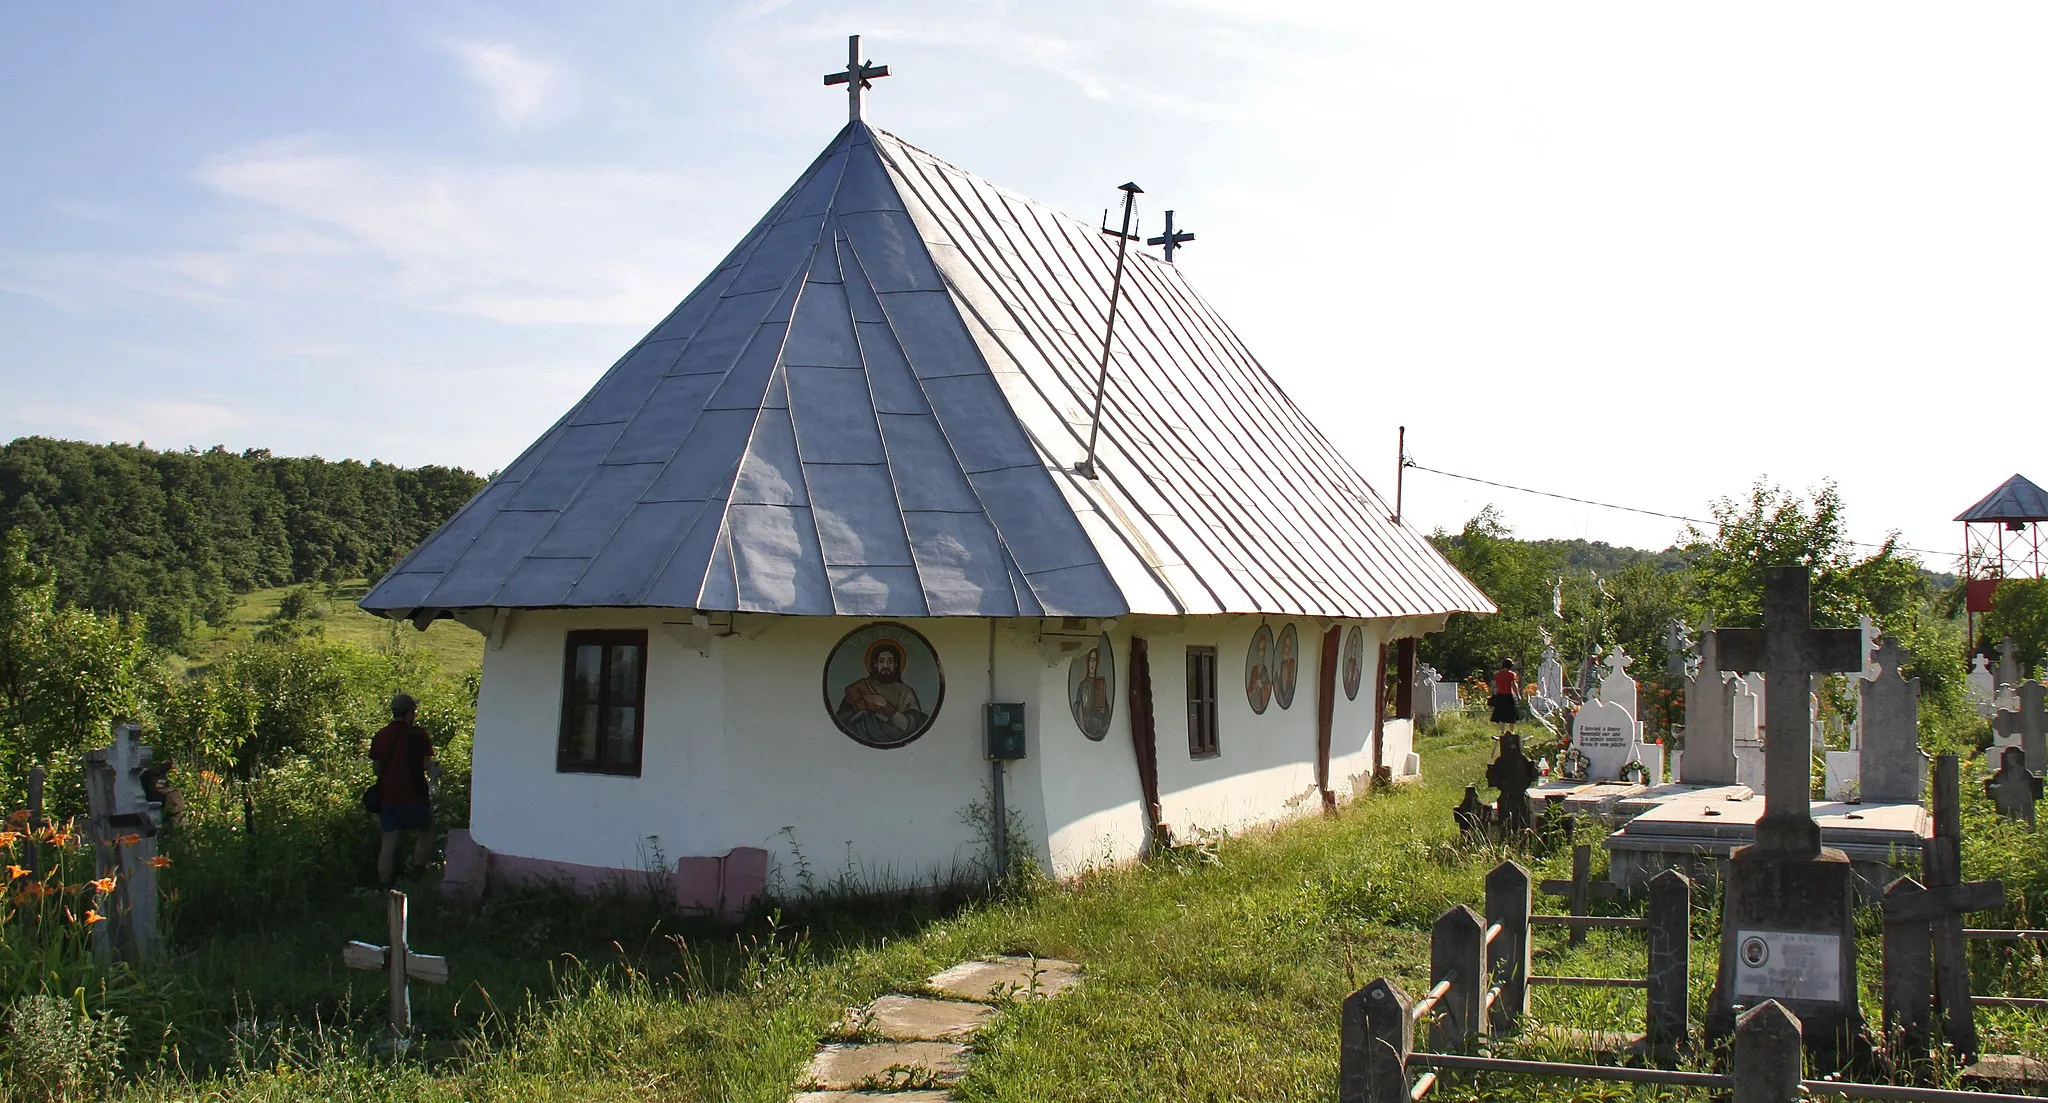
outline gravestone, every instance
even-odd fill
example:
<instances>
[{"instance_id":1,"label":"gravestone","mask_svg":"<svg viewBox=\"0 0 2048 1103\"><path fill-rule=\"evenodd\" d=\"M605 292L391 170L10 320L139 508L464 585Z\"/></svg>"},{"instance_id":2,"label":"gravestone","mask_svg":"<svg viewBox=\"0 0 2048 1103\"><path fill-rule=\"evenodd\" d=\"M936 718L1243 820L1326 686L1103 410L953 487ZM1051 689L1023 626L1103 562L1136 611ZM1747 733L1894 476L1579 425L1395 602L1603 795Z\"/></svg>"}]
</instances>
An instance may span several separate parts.
<instances>
[{"instance_id":1,"label":"gravestone","mask_svg":"<svg viewBox=\"0 0 2048 1103\"><path fill-rule=\"evenodd\" d=\"M1918 722L1921 680L1903 678L1903 666L1913 661L1913 654L1885 636L1874 658L1877 673L1861 680L1858 712L1863 741L1859 750L1861 799L1867 803L1919 803L1925 791L1930 759L1920 748Z\"/></svg>"},{"instance_id":2,"label":"gravestone","mask_svg":"<svg viewBox=\"0 0 2048 1103\"><path fill-rule=\"evenodd\" d=\"M1599 688L1599 699L1609 704L1619 705L1626 709L1632 718L1639 716L1638 686L1635 680L1625 672L1633 662L1624 649L1617 646L1604 661L1608 671L1601 677Z\"/></svg>"},{"instance_id":3,"label":"gravestone","mask_svg":"<svg viewBox=\"0 0 2048 1103\"><path fill-rule=\"evenodd\" d=\"M2020 743L2025 752L2028 769L2036 774L2048 769L2048 685L2038 680L2017 683L2015 690L2018 705L2015 724Z\"/></svg>"},{"instance_id":4,"label":"gravestone","mask_svg":"<svg viewBox=\"0 0 2048 1103\"><path fill-rule=\"evenodd\" d=\"M2024 673L2018 660L2016 643L2009 634L2001 642L1999 648L2000 656L1997 680L2000 686L2018 686L2024 679Z\"/></svg>"},{"instance_id":5,"label":"gravestone","mask_svg":"<svg viewBox=\"0 0 2048 1103\"><path fill-rule=\"evenodd\" d=\"M1573 721L1573 745L1586 760L1589 780L1598 782L1619 780L1623 768L1630 760L1637 743L1637 725L1631 712L1622 705L1598 699L1587 702L1578 709Z\"/></svg>"},{"instance_id":6,"label":"gravestone","mask_svg":"<svg viewBox=\"0 0 2048 1103\"><path fill-rule=\"evenodd\" d=\"M1766 566L1763 629L1717 629L1720 666L1730 671L1765 672L1779 687L1766 704L1764 813L1756 823L1753 844L1735 849L1727 864L1719 968L1709 1016L1709 1035L1727 1037L1743 1009L1777 998L1806 1024L1806 1045L1826 1052L1840 1051L1862 1032L1862 1018L1857 993L1854 891L1850 860L1840 850L1824 849L1810 806L1811 770L1807 695L1784 690L1808 685L1813 674L1857 670L1863 665L1858 631L1810 628L1810 579L1804 567Z\"/></svg>"},{"instance_id":7,"label":"gravestone","mask_svg":"<svg viewBox=\"0 0 2048 1103\"><path fill-rule=\"evenodd\" d=\"M1438 674L1429 664L1419 664L1415 669L1412 697L1417 722L1432 720L1436 712L1435 686L1441 681Z\"/></svg>"},{"instance_id":8,"label":"gravestone","mask_svg":"<svg viewBox=\"0 0 2048 1103\"><path fill-rule=\"evenodd\" d=\"M2026 769L2024 750L2014 747L2003 748L1998 771L1984 781L1987 795L1994 803L2001 815L2008 819L2023 820L2030 825L2036 824L2036 804L2042 795L2043 785L2042 778Z\"/></svg>"},{"instance_id":9,"label":"gravestone","mask_svg":"<svg viewBox=\"0 0 2048 1103\"><path fill-rule=\"evenodd\" d=\"M1992 717L1996 686L1988 658L1980 653L1973 657L1972 668L1966 679L1966 693L1972 705L1980 716L1988 720Z\"/></svg>"},{"instance_id":10,"label":"gravestone","mask_svg":"<svg viewBox=\"0 0 2048 1103\"><path fill-rule=\"evenodd\" d=\"M1532 818L1527 789L1538 780L1538 768L1523 753L1520 734L1510 732L1501 736L1499 757L1486 768L1486 782L1500 791L1495 805L1497 820L1507 829L1513 831L1527 830L1531 826Z\"/></svg>"},{"instance_id":11,"label":"gravestone","mask_svg":"<svg viewBox=\"0 0 2048 1103\"><path fill-rule=\"evenodd\" d=\"M1697 671L1686 683L1684 736L1685 742L1680 779L1687 784L1728 785L1737 783L1730 699L1735 688L1720 669L1710 627L1703 632L1699 647L1700 658Z\"/></svg>"},{"instance_id":12,"label":"gravestone","mask_svg":"<svg viewBox=\"0 0 2048 1103\"><path fill-rule=\"evenodd\" d=\"M1458 682L1450 681L1437 683L1433 688L1434 695L1433 708L1435 713L1457 712L1461 707Z\"/></svg>"},{"instance_id":13,"label":"gravestone","mask_svg":"<svg viewBox=\"0 0 2048 1103\"><path fill-rule=\"evenodd\" d=\"M1664 643L1667 663L1666 673L1673 682L1683 682L1692 672L1691 635L1688 626L1681 620L1674 620L1668 627Z\"/></svg>"},{"instance_id":14,"label":"gravestone","mask_svg":"<svg viewBox=\"0 0 2048 1103\"><path fill-rule=\"evenodd\" d=\"M386 893L387 946L355 941L345 942L342 953L344 965L348 968L386 972L388 980L388 1021L394 1046L402 1051L409 1044L413 1030L409 988L410 980L444 985L450 978L449 963L445 957L417 953L410 947L408 932L408 901L404 893L394 889Z\"/></svg>"},{"instance_id":15,"label":"gravestone","mask_svg":"<svg viewBox=\"0 0 2048 1103\"><path fill-rule=\"evenodd\" d=\"M94 948L101 956L134 963L154 955L158 949L156 836L161 827L161 804L150 800L142 778L153 751L139 742L140 727L132 724L117 724L108 747L85 752L84 761L89 814L88 833L93 845L98 878L114 878L114 889L97 901L108 921L93 926Z\"/></svg>"},{"instance_id":16,"label":"gravestone","mask_svg":"<svg viewBox=\"0 0 2048 1103\"><path fill-rule=\"evenodd\" d=\"M1731 679L1729 703L1732 751L1736 766L1734 782L1761 793L1764 787L1765 750L1762 725L1765 697L1753 688L1756 683L1750 677Z\"/></svg>"},{"instance_id":17,"label":"gravestone","mask_svg":"<svg viewBox=\"0 0 2048 1103\"><path fill-rule=\"evenodd\" d=\"M1562 702L1564 698L1563 668L1554 648L1546 647L1537 671L1537 690L1539 695L1555 702Z\"/></svg>"}]
</instances>

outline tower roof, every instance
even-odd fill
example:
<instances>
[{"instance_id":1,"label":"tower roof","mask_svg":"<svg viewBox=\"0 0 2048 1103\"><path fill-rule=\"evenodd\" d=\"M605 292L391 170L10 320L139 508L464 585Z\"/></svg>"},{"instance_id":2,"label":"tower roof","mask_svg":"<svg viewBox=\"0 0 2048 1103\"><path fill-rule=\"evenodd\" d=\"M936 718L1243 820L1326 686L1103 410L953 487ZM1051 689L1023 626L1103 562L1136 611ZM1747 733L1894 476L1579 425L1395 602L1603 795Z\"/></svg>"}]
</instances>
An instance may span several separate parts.
<instances>
[{"instance_id":1,"label":"tower roof","mask_svg":"<svg viewBox=\"0 0 2048 1103\"><path fill-rule=\"evenodd\" d=\"M1344 460L1172 266L1145 255L1129 258L1093 480L1070 473L1083 454L1116 248L1088 225L996 187L857 120L847 126L722 264L551 429L369 592L361 606L391 616L420 616L467 608L646 606L817 615L1117 616L1122 614L1243 612L1362 618L1494 608L1413 529L1390 522L1388 506Z\"/></svg>"},{"instance_id":2,"label":"tower roof","mask_svg":"<svg viewBox=\"0 0 2048 1103\"><path fill-rule=\"evenodd\" d=\"M1972 522L1999 521L2035 521L2048 520L2048 492L2019 474L2015 474L1974 505L1956 517L1955 521Z\"/></svg>"}]
</instances>

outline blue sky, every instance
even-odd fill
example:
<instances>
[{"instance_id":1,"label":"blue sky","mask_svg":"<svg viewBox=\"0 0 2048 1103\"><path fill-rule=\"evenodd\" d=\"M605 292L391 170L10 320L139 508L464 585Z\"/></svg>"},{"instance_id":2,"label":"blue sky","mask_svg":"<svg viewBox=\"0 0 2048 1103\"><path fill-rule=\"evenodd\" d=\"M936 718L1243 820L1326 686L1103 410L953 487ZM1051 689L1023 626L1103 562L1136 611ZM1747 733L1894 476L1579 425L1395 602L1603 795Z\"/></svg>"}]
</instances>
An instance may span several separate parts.
<instances>
[{"instance_id":1,"label":"blue sky","mask_svg":"<svg viewBox=\"0 0 2048 1103\"><path fill-rule=\"evenodd\" d=\"M1286 4L1250 0L1002 3L229 4L200 1L0 7L0 439L27 434L502 467L700 279L844 122L844 96L821 86L853 31L894 74L871 94L870 121L996 182L1091 219L1137 179L1148 231L1168 206L1199 238L1180 258L1189 275L1368 478L1390 493L1395 425L1425 466L1693 516L1762 475L1797 488L1837 479L1861 537L1899 528L1911 543L1947 552L1960 535L1947 519L2015 470L2048 482L2040 418L2048 220L2043 10L2025 5ZM1679 526L1413 474L1406 490L1411 519L1453 527L1490 500L1523 532L1662 547Z\"/></svg>"}]
</instances>

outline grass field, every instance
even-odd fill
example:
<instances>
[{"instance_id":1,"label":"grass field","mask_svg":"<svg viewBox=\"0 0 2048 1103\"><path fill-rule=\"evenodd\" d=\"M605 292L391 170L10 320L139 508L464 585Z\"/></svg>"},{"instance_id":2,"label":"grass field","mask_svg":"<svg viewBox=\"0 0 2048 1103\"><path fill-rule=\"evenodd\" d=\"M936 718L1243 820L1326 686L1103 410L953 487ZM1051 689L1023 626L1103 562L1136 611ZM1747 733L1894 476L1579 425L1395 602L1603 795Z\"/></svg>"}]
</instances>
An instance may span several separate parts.
<instances>
[{"instance_id":1,"label":"grass field","mask_svg":"<svg viewBox=\"0 0 2048 1103\"><path fill-rule=\"evenodd\" d=\"M200 662L237 644L249 641L271 624L287 594L302 589L317 599L312 614L300 623L334 641L349 643L373 649L406 646L422 647L435 656L443 672L454 676L480 665L484 647L483 636L452 620L434 621L423 633L406 622L393 621L364 612L354 604L367 592L367 583L360 579L341 583L262 589L239 595L230 622L218 628L200 627L188 649L188 657Z\"/></svg>"}]
</instances>

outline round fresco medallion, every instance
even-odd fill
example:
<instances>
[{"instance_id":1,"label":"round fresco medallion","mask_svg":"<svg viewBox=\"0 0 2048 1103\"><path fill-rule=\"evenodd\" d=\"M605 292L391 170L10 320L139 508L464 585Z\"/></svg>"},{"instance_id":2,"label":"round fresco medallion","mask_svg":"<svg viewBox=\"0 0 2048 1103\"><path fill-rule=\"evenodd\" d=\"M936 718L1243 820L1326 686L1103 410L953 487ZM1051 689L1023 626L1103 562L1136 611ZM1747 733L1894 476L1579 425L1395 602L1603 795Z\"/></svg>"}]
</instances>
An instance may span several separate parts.
<instances>
[{"instance_id":1,"label":"round fresco medallion","mask_svg":"<svg viewBox=\"0 0 2048 1103\"><path fill-rule=\"evenodd\" d=\"M826 709L842 732L860 743L879 748L899 747L916 739L929 728L939 712L944 693L944 678L936 652L926 638L905 624L878 621L850 632L834 647L825 664L823 693Z\"/></svg>"},{"instance_id":2,"label":"round fresco medallion","mask_svg":"<svg viewBox=\"0 0 2048 1103\"><path fill-rule=\"evenodd\" d=\"M1354 626L1348 630L1343 647L1341 671L1342 669L1343 685L1347 700L1355 700L1362 681L1363 657L1363 639L1361 626Z\"/></svg>"},{"instance_id":3,"label":"round fresco medallion","mask_svg":"<svg viewBox=\"0 0 2048 1103\"><path fill-rule=\"evenodd\" d=\"M1106 736L1113 718L1116 687L1115 657L1112 643L1106 633L1089 649L1069 662L1068 697L1073 717L1081 732L1089 739L1099 741Z\"/></svg>"},{"instance_id":4,"label":"round fresco medallion","mask_svg":"<svg viewBox=\"0 0 2048 1103\"><path fill-rule=\"evenodd\" d=\"M1248 702L1254 714L1263 714L1273 696L1272 663L1274 636L1269 626L1262 624L1255 632L1248 646L1245 674L1245 683Z\"/></svg>"},{"instance_id":5,"label":"round fresco medallion","mask_svg":"<svg viewBox=\"0 0 2048 1103\"><path fill-rule=\"evenodd\" d=\"M1290 623L1283 627L1276 639L1273 662L1273 690L1276 701L1283 710L1291 707L1295 694L1299 664L1298 634L1295 626Z\"/></svg>"}]
</instances>

